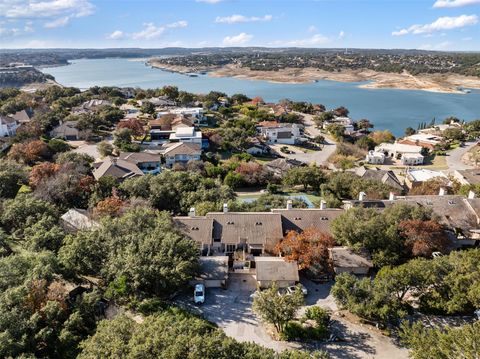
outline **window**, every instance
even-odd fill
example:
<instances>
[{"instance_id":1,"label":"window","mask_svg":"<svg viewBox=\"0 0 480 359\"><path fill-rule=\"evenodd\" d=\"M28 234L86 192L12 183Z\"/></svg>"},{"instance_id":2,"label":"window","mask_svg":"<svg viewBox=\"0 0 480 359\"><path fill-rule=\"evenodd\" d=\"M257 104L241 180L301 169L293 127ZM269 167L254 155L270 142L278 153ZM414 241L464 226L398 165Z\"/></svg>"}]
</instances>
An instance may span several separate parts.
<instances>
[{"instance_id":1,"label":"window","mask_svg":"<svg viewBox=\"0 0 480 359\"><path fill-rule=\"evenodd\" d=\"M217 242L221 242L221 238L214 238L213 241L219 243Z\"/></svg>"},{"instance_id":2,"label":"window","mask_svg":"<svg viewBox=\"0 0 480 359\"><path fill-rule=\"evenodd\" d=\"M234 252L236 248L236 245L234 244L227 244L226 248L226 252L229 253Z\"/></svg>"}]
</instances>

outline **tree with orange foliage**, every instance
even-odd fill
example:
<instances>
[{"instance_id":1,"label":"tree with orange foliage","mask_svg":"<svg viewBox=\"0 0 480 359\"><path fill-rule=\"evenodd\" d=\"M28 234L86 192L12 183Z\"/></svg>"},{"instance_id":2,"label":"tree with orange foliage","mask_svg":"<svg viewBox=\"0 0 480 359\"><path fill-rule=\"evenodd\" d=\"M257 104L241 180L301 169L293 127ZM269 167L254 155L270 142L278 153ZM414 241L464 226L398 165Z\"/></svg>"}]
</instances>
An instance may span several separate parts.
<instances>
[{"instance_id":1,"label":"tree with orange foliage","mask_svg":"<svg viewBox=\"0 0 480 359\"><path fill-rule=\"evenodd\" d=\"M265 103L262 97L258 96L256 97L254 97L251 101L252 104L256 106L261 105L259 104L263 104Z\"/></svg>"},{"instance_id":2,"label":"tree with orange foliage","mask_svg":"<svg viewBox=\"0 0 480 359\"><path fill-rule=\"evenodd\" d=\"M94 210L95 215L100 217L107 216L114 217L118 217L121 213L126 203L126 202L114 195L103 200L99 202L96 206Z\"/></svg>"},{"instance_id":3,"label":"tree with orange foliage","mask_svg":"<svg viewBox=\"0 0 480 359\"><path fill-rule=\"evenodd\" d=\"M51 152L47 144L40 140L36 140L26 143L18 143L13 145L8 155L12 159L18 162L22 162L26 164L31 165L41 160L47 159L51 156Z\"/></svg>"},{"instance_id":4,"label":"tree with orange foliage","mask_svg":"<svg viewBox=\"0 0 480 359\"><path fill-rule=\"evenodd\" d=\"M60 168L60 165L48 162L44 162L34 166L31 171L29 177L29 184L34 190L38 185L39 183L45 179L50 177L57 173Z\"/></svg>"},{"instance_id":5,"label":"tree with orange foliage","mask_svg":"<svg viewBox=\"0 0 480 359\"><path fill-rule=\"evenodd\" d=\"M326 271L329 266L329 254L328 249L333 247L335 243L334 239L328 234L313 228L308 228L301 233L294 231L289 231L285 237L276 245L275 250L276 254L282 254L286 259L297 261L300 270L308 270L315 274L318 274Z\"/></svg>"},{"instance_id":6,"label":"tree with orange foliage","mask_svg":"<svg viewBox=\"0 0 480 359\"><path fill-rule=\"evenodd\" d=\"M136 136L140 136L144 134L145 133L143 125L141 121L137 119L129 119L125 121L120 121L117 125L117 129L126 128L127 128L133 131L131 132Z\"/></svg>"},{"instance_id":7,"label":"tree with orange foliage","mask_svg":"<svg viewBox=\"0 0 480 359\"><path fill-rule=\"evenodd\" d=\"M421 221L423 220L405 220L398 225L401 233L406 239L405 245L410 248L413 256L417 256L430 257L434 251L439 251L443 253L447 251L449 244L449 240L443 229L443 226L439 223L433 220Z\"/></svg>"}]
</instances>

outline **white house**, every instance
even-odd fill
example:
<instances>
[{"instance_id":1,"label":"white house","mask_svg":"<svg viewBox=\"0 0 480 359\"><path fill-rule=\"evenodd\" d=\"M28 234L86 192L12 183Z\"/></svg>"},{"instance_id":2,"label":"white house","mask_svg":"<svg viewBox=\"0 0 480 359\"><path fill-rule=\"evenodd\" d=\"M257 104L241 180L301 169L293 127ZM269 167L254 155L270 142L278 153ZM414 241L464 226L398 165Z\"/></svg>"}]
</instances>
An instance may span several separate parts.
<instances>
[{"instance_id":1,"label":"white house","mask_svg":"<svg viewBox=\"0 0 480 359\"><path fill-rule=\"evenodd\" d=\"M323 124L323 128L326 129L328 125L333 124L338 124L344 127L344 133L347 135L351 134L355 132L353 120L348 117L336 117L331 120Z\"/></svg>"},{"instance_id":2,"label":"white house","mask_svg":"<svg viewBox=\"0 0 480 359\"><path fill-rule=\"evenodd\" d=\"M169 139L170 142L184 142L195 143L201 145L202 143L202 135L201 131L197 131L194 127L177 127L174 133L170 134Z\"/></svg>"},{"instance_id":3,"label":"white house","mask_svg":"<svg viewBox=\"0 0 480 359\"><path fill-rule=\"evenodd\" d=\"M301 136L300 127L298 124L285 124L277 123L273 121L265 121L259 124L259 131L265 140L270 144L293 144L307 140Z\"/></svg>"},{"instance_id":4,"label":"white house","mask_svg":"<svg viewBox=\"0 0 480 359\"><path fill-rule=\"evenodd\" d=\"M385 160L385 155L383 152L369 151L366 156L366 162L370 164L383 164Z\"/></svg>"},{"instance_id":5,"label":"white house","mask_svg":"<svg viewBox=\"0 0 480 359\"><path fill-rule=\"evenodd\" d=\"M11 137L15 135L16 131L19 126L17 121L13 118L8 116L4 116L0 115L0 137Z\"/></svg>"},{"instance_id":6,"label":"white house","mask_svg":"<svg viewBox=\"0 0 480 359\"><path fill-rule=\"evenodd\" d=\"M424 159L423 155L421 155L422 147L418 146L398 143L383 143L375 147L375 152L380 152L384 153L386 157L389 157L394 159L401 160L402 164L407 165L413 165L422 164Z\"/></svg>"}]
</instances>

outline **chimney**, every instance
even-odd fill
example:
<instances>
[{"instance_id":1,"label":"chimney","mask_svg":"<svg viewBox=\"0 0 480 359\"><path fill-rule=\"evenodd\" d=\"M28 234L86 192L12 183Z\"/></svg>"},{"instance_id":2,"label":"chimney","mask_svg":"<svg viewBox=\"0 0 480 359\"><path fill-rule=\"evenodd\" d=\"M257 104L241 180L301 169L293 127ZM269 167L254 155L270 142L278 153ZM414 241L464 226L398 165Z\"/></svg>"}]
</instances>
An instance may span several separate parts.
<instances>
[{"instance_id":1,"label":"chimney","mask_svg":"<svg viewBox=\"0 0 480 359\"><path fill-rule=\"evenodd\" d=\"M191 207L188 214L189 217L195 217L196 215L196 211L194 207Z\"/></svg>"},{"instance_id":2,"label":"chimney","mask_svg":"<svg viewBox=\"0 0 480 359\"><path fill-rule=\"evenodd\" d=\"M228 212L228 205L229 204L225 203L223 205L223 212L226 213Z\"/></svg>"},{"instance_id":3,"label":"chimney","mask_svg":"<svg viewBox=\"0 0 480 359\"><path fill-rule=\"evenodd\" d=\"M366 193L364 192L360 192L359 195L359 201L364 201L366 198Z\"/></svg>"},{"instance_id":4,"label":"chimney","mask_svg":"<svg viewBox=\"0 0 480 359\"><path fill-rule=\"evenodd\" d=\"M321 210L325 210L327 209L327 205L326 201L322 200L321 200L320 204L320 208Z\"/></svg>"},{"instance_id":5,"label":"chimney","mask_svg":"<svg viewBox=\"0 0 480 359\"><path fill-rule=\"evenodd\" d=\"M396 199L396 194L394 192L390 192L389 197L389 201L395 201Z\"/></svg>"},{"instance_id":6,"label":"chimney","mask_svg":"<svg viewBox=\"0 0 480 359\"><path fill-rule=\"evenodd\" d=\"M472 190L470 190L468 194L468 199L474 199L476 196L475 192Z\"/></svg>"},{"instance_id":7,"label":"chimney","mask_svg":"<svg viewBox=\"0 0 480 359\"><path fill-rule=\"evenodd\" d=\"M287 200L286 207L287 210L291 210L293 207L293 201L291 200Z\"/></svg>"},{"instance_id":8,"label":"chimney","mask_svg":"<svg viewBox=\"0 0 480 359\"><path fill-rule=\"evenodd\" d=\"M439 194L439 196L444 196L448 193L447 192L446 188L442 187L440 187Z\"/></svg>"}]
</instances>

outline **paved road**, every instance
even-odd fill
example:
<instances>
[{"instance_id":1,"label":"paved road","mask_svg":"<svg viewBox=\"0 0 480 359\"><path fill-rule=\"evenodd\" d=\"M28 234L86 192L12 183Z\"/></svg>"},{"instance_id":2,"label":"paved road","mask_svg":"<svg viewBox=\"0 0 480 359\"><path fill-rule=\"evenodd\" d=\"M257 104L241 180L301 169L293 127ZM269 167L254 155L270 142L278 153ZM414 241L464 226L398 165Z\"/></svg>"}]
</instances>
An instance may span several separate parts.
<instances>
[{"instance_id":1,"label":"paved road","mask_svg":"<svg viewBox=\"0 0 480 359\"><path fill-rule=\"evenodd\" d=\"M252 300L249 295L255 290L255 281L252 276L246 277L234 274L230 276L228 290L216 289L206 289L206 302L200 307L193 306L190 298L185 298L180 304L188 307L202 316L206 319L215 323L224 330L227 335L241 341L253 342L280 352L286 349L298 349L302 348L301 344L273 340L267 332L264 326L252 311ZM332 330L344 338L346 342L334 343L322 343L310 344L304 349L320 349L329 352L332 358L340 359L349 358L357 359L372 358L407 359L409 351L398 347L387 337L368 327L350 322L338 315L334 314L333 318ZM305 310L307 306L318 305L330 309L333 313L338 309L330 293L332 283L322 284L316 284L309 281L303 281L309 292L306 298L306 307L302 308L301 313Z\"/></svg>"},{"instance_id":2,"label":"paved road","mask_svg":"<svg viewBox=\"0 0 480 359\"><path fill-rule=\"evenodd\" d=\"M465 146L457 148L449 152L446 158L447 164L449 168L450 171L457 170L462 170L475 168L472 166L470 166L463 163L461 159L463 155L476 145L477 142L466 142Z\"/></svg>"},{"instance_id":3,"label":"paved road","mask_svg":"<svg viewBox=\"0 0 480 359\"><path fill-rule=\"evenodd\" d=\"M321 151L318 151L305 153L285 154L281 153L282 156L295 159L309 164L311 163L315 163L318 165L328 165L328 158L335 152L336 148L336 144L334 140L319 131L314 124L312 115L298 113L304 117L305 133L310 136L314 137L318 135L321 135L325 137L325 143Z\"/></svg>"}]
</instances>

